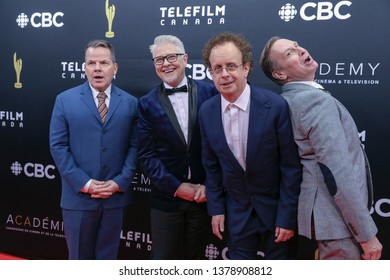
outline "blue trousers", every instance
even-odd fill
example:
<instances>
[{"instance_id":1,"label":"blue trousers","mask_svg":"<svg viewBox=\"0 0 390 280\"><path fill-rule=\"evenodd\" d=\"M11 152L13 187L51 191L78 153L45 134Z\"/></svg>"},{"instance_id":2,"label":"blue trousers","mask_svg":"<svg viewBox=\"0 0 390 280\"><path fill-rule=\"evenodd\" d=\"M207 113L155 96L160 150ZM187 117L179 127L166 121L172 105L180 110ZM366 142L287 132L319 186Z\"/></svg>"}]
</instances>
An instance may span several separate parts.
<instances>
[{"instance_id":1,"label":"blue trousers","mask_svg":"<svg viewBox=\"0 0 390 280\"><path fill-rule=\"evenodd\" d=\"M122 228L125 209L123 208L105 209L101 207L95 210L72 210L62 209L65 235L69 253L69 259L74 260L90 260L94 259L105 260L113 260L117 259L120 242L120 232Z\"/></svg>"}]
</instances>

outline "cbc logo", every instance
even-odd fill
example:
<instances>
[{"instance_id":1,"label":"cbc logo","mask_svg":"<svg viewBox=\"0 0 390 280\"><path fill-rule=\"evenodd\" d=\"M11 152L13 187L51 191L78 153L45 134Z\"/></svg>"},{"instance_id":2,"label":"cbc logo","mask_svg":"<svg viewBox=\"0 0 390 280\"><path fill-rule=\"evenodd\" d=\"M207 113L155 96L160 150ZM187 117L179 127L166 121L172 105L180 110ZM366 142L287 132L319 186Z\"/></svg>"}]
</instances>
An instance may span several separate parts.
<instances>
[{"instance_id":1,"label":"cbc logo","mask_svg":"<svg viewBox=\"0 0 390 280\"><path fill-rule=\"evenodd\" d=\"M299 14L302 19L306 21L321 20L329 20L334 17L340 20L345 20L351 17L350 13L346 12L346 8L343 6L349 6L353 3L350 1L341 1L335 4L328 2L317 2L319 3L312 2L308 2L302 5L302 6L299 10ZM294 18L298 11L292 4L288 3L281 8L278 13L281 19L287 22Z\"/></svg>"},{"instance_id":2,"label":"cbc logo","mask_svg":"<svg viewBox=\"0 0 390 280\"><path fill-rule=\"evenodd\" d=\"M378 215L382 217L389 218L390 216L390 199L386 198L382 198L375 202L372 208L371 209L371 214L375 211Z\"/></svg>"},{"instance_id":3,"label":"cbc logo","mask_svg":"<svg viewBox=\"0 0 390 280\"><path fill-rule=\"evenodd\" d=\"M220 253L217 247L213 244L210 244L206 246L205 253L205 257L210 260L212 260L216 259L219 255Z\"/></svg>"},{"instance_id":4,"label":"cbc logo","mask_svg":"<svg viewBox=\"0 0 390 280\"><path fill-rule=\"evenodd\" d=\"M28 25L29 21L33 27L36 28L42 28L40 27L46 28L54 26L55 27L62 27L64 24L62 20L63 20L64 13L60 12L57 12L53 14L48 12L41 12L43 13L35 12L37 13L33 13L31 17L29 18L26 14L22 13L18 15L16 21L19 27L24 28Z\"/></svg>"},{"instance_id":5,"label":"cbc logo","mask_svg":"<svg viewBox=\"0 0 390 280\"><path fill-rule=\"evenodd\" d=\"M279 10L279 13L278 13L282 20L286 21L287 22L293 19L297 13L295 6L294 6L289 3L285 5Z\"/></svg>"},{"instance_id":6,"label":"cbc logo","mask_svg":"<svg viewBox=\"0 0 390 280\"><path fill-rule=\"evenodd\" d=\"M206 79L206 77L210 80L212 80L212 78L210 74L205 65L201 64L188 64L187 63L186 68L189 69L189 77L195 80L202 80Z\"/></svg>"},{"instance_id":7,"label":"cbc logo","mask_svg":"<svg viewBox=\"0 0 390 280\"><path fill-rule=\"evenodd\" d=\"M51 165L44 166L43 164L35 163L26 163L23 168L23 166L17 161L15 161L11 166L11 170L14 175L17 176L22 173L29 177L41 178L54 179L55 175L53 173L54 168L55 170L55 166Z\"/></svg>"},{"instance_id":8,"label":"cbc logo","mask_svg":"<svg viewBox=\"0 0 390 280\"><path fill-rule=\"evenodd\" d=\"M222 254L221 255L223 260L230 260L230 258L228 252L228 247L226 247L222 250ZM257 251L257 256L259 259L263 259L265 255L264 252L260 251Z\"/></svg>"}]
</instances>

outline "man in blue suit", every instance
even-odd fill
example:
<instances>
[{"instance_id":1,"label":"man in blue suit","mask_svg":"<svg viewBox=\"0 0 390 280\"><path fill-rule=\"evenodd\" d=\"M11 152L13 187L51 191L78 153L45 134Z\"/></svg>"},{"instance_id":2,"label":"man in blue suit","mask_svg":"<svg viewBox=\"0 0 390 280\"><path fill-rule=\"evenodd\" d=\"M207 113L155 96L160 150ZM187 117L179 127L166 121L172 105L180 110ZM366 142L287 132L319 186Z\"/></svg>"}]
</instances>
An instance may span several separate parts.
<instances>
[{"instance_id":1,"label":"man in blue suit","mask_svg":"<svg viewBox=\"0 0 390 280\"><path fill-rule=\"evenodd\" d=\"M58 95L53 110L50 126L50 147L53 158L62 177L62 188L61 205L63 213L64 230L69 252L69 259L116 259L120 242L120 236L125 208L131 201L131 190L130 185L136 169L137 149L137 136L136 132L138 118L136 98L112 84L113 77L117 72L118 67L113 46L109 42L102 40L93 40L86 46L85 55L85 71L88 82L68 90Z\"/></svg>"},{"instance_id":2,"label":"man in blue suit","mask_svg":"<svg viewBox=\"0 0 390 280\"><path fill-rule=\"evenodd\" d=\"M221 239L226 227L229 255L231 259L255 259L261 243L265 259L286 259L293 258L293 238L297 222L297 207L302 171L296 146L294 142L288 106L284 99L275 93L248 84L247 80L252 64L251 46L241 35L230 33L223 33L212 38L204 47L203 58L221 95L211 98L202 105L199 114L202 139L202 158L206 173L206 188L208 211L212 218L213 233Z\"/></svg>"},{"instance_id":3,"label":"man in blue suit","mask_svg":"<svg viewBox=\"0 0 390 280\"><path fill-rule=\"evenodd\" d=\"M162 82L139 100L139 160L142 171L150 178L152 187L151 202L151 233L153 245L151 259L201 259L205 249L205 239L210 223L205 204L206 199L204 182L205 176L201 161L201 145L198 118L198 109L203 102L218 93L213 84L192 80L184 74L188 58L183 45L179 38L171 35L162 35L156 37L150 48L156 72Z\"/></svg>"}]
</instances>

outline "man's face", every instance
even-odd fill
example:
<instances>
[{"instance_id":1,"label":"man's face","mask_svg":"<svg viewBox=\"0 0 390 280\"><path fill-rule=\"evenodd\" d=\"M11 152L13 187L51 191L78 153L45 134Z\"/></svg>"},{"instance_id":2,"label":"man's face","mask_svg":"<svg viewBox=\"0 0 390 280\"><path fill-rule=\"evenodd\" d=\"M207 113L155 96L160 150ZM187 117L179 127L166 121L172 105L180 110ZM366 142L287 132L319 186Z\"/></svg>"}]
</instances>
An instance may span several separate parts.
<instances>
[{"instance_id":1,"label":"man's face","mask_svg":"<svg viewBox=\"0 0 390 280\"><path fill-rule=\"evenodd\" d=\"M295 81L314 81L315 73L318 67L318 63L311 57L307 50L299 46L297 42L286 39L278 39L273 45L270 51L270 56L271 60L275 61L278 67L278 69L273 70L273 76L278 79L285 83Z\"/></svg>"},{"instance_id":2,"label":"man's face","mask_svg":"<svg viewBox=\"0 0 390 280\"><path fill-rule=\"evenodd\" d=\"M85 55L85 72L89 82L95 89L101 92L105 91L112 81L114 75L117 73L118 65L111 60L110 51L109 49L102 47L95 48L88 48Z\"/></svg>"},{"instance_id":3,"label":"man's face","mask_svg":"<svg viewBox=\"0 0 390 280\"><path fill-rule=\"evenodd\" d=\"M247 78L249 73L250 65L242 63L242 55L239 49L232 43L228 42L221 45L217 45L213 47L210 53L209 60L211 67L213 81L218 90L225 98L231 102L234 102L241 94L244 90L247 83ZM237 66L236 70L227 70L233 66ZM223 71L219 73L215 73L216 68Z\"/></svg>"},{"instance_id":4,"label":"man's face","mask_svg":"<svg viewBox=\"0 0 390 280\"><path fill-rule=\"evenodd\" d=\"M162 81L173 87L178 86L183 79L185 75L185 69L187 62L188 57L187 54L182 55L178 55L176 62L169 62L165 58L163 64L159 65L155 65L155 69L158 76ZM155 48L154 53L154 58L167 56L171 54L181 53L175 45L171 44L164 44Z\"/></svg>"}]
</instances>

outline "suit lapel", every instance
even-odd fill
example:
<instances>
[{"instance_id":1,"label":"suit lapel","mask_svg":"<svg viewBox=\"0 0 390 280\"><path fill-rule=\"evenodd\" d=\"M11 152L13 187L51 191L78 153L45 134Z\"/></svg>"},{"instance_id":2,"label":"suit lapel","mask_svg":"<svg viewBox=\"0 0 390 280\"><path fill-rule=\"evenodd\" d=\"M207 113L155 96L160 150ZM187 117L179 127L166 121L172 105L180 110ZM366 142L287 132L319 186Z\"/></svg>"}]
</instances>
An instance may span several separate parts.
<instances>
[{"instance_id":1,"label":"suit lapel","mask_svg":"<svg viewBox=\"0 0 390 280\"><path fill-rule=\"evenodd\" d=\"M92 92L90 88L88 83L86 83L84 88L82 92L81 93L81 98L83 102L86 106L100 123L103 124L100 116L97 109L96 104L93 98ZM120 103L121 99L121 94L118 90L114 85L112 85L111 92L110 102L106 121L104 125L107 125L112 117L117 108Z\"/></svg>"},{"instance_id":2,"label":"suit lapel","mask_svg":"<svg viewBox=\"0 0 390 280\"><path fill-rule=\"evenodd\" d=\"M246 158L246 167L251 166L251 161L253 161L256 156L260 141L263 134L264 125L267 119L271 106L270 102L262 97L259 93L253 92L253 89L251 89L250 110L249 120L248 135L247 151Z\"/></svg>"},{"instance_id":3,"label":"suit lapel","mask_svg":"<svg viewBox=\"0 0 390 280\"><path fill-rule=\"evenodd\" d=\"M101 117L100 116L98 112L96 104L93 98L92 92L89 86L89 84L90 83L86 82L82 91L80 94L81 94L81 99L86 106L100 123L102 123Z\"/></svg>"},{"instance_id":4,"label":"suit lapel","mask_svg":"<svg viewBox=\"0 0 390 280\"><path fill-rule=\"evenodd\" d=\"M112 84L111 90L111 94L109 107L105 124L106 126L110 121L110 120L118 107L122 99L122 93L113 85Z\"/></svg>"},{"instance_id":5,"label":"suit lapel","mask_svg":"<svg viewBox=\"0 0 390 280\"><path fill-rule=\"evenodd\" d=\"M182 131L180 125L178 121L172 105L169 99L167 94L165 93L165 89L162 82L160 89L160 90L158 94L157 94L160 101L164 110L166 113L179 137L184 144L186 144L186 142Z\"/></svg>"},{"instance_id":6,"label":"suit lapel","mask_svg":"<svg viewBox=\"0 0 390 280\"><path fill-rule=\"evenodd\" d=\"M197 85L192 79L188 78L189 89L188 94L189 99L188 101L189 105L189 109L188 130L188 147L190 147L194 129L196 121L197 113L198 96L197 91Z\"/></svg>"}]
</instances>

